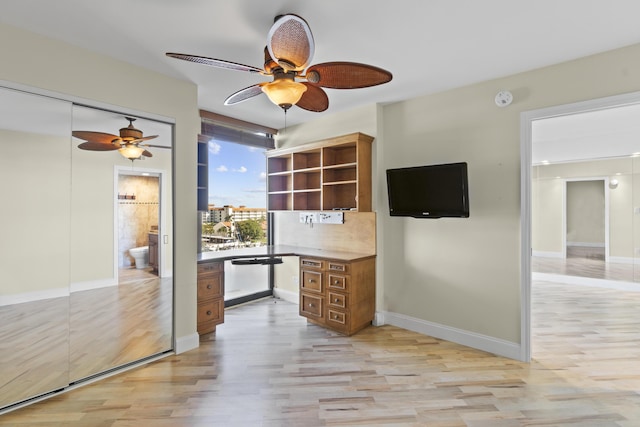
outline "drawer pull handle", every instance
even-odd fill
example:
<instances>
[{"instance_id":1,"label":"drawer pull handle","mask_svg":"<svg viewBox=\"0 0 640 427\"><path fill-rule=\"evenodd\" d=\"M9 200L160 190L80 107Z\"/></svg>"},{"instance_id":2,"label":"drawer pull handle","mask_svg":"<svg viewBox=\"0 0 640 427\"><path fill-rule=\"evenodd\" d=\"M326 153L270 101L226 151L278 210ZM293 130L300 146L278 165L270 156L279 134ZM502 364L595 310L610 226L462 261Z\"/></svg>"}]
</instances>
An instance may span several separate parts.
<instances>
[{"instance_id":1,"label":"drawer pull handle","mask_svg":"<svg viewBox=\"0 0 640 427\"><path fill-rule=\"evenodd\" d=\"M210 316L212 313L209 309L206 313L206 314Z\"/></svg>"},{"instance_id":2,"label":"drawer pull handle","mask_svg":"<svg viewBox=\"0 0 640 427\"><path fill-rule=\"evenodd\" d=\"M311 303L309 303L308 305L309 307L313 307L315 306Z\"/></svg>"},{"instance_id":3,"label":"drawer pull handle","mask_svg":"<svg viewBox=\"0 0 640 427\"><path fill-rule=\"evenodd\" d=\"M337 285L341 282L339 280L335 280L334 283L336 285Z\"/></svg>"},{"instance_id":4,"label":"drawer pull handle","mask_svg":"<svg viewBox=\"0 0 640 427\"><path fill-rule=\"evenodd\" d=\"M210 285L207 285L207 289L212 289L212 285L208 284Z\"/></svg>"},{"instance_id":5,"label":"drawer pull handle","mask_svg":"<svg viewBox=\"0 0 640 427\"><path fill-rule=\"evenodd\" d=\"M340 300L339 298L335 298L335 302L337 303L341 301Z\"/></svg>"},{"instance_id":6,"label":"drawer pull handle","mask_svg":"<svg viewBox=\"0 0 640 427\"><path fill-rule=\"evenodd\" d=\"M315 280L313 279L308 279L308 282L311 283L315 283Z\"/></svg>"},{"instance_id":7,"label":"drawer pull handle","mask_svg":"<svg viewBox=\"0 0 640 427\"><path fill-rule=\"evenodd\" d=\"M335 315L334 318L334 319L338 320L339 319L339 315Z\"/></svg>"}]
</instances>

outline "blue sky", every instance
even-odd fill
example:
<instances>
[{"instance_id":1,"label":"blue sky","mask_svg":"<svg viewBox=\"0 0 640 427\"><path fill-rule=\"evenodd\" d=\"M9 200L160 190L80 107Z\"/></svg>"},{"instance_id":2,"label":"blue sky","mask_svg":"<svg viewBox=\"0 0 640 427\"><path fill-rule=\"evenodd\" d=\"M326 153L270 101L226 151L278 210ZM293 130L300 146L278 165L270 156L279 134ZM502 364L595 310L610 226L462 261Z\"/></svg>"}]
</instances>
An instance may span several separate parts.
<instances>
[{"instance_id":1,"label":"blue sky","mask_svg":"<svg viewBox=\"0 0 640 427\"><path fill-rule=\"evenodd\" d=\"M264 153L264 149L221 141L210 141L208 146L209 150L209 202L217 206L232 205L237 207L242 205L253 208L266 208L266 159Z\"/></svg>"}]
</instances>

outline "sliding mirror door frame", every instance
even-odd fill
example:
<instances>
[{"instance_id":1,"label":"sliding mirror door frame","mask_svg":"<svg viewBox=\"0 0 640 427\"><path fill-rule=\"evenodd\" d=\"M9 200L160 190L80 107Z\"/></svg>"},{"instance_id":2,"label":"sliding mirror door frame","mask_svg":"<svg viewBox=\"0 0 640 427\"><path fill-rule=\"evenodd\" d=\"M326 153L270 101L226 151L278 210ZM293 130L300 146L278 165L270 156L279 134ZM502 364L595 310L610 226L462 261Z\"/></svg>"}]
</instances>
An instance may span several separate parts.
<instances>
[{"instance_id":1,"label":"sliding mirror door frame","mask_svg":"<svg viewBox=\"0 0 640 427\"><path fill-rule=\"evenodd\" d=\"M1 229L4 241L0 256L0 414L61 392L73 385L171 354L175 346L174 327L174 170L175 121L165 117L114 106L0 81L0 141L3 151L0 162L3 177L0 189L6 202ZM119 270L117 262L117 220L118 188L116 184L119 169L155 173L160 183L157 200L148 200L142 189L137 207L156 204L157 220L142 236L157 232L160 258L157 272L146 266L140 269L147 277L122 279L122 270L137 275L134 257L129 257L130 264ZM158 138L148 141L152 156L144 160L127 160L117 151L91 151L79 149L80 140L71 136L73 130L88 130L116 134L128 124L124 116L137 118L136 126L147 135L159 134ZM107 301L122 301L127 289L136 289L139 294L114 310L105 310ZM101 126L77 119L80 109L107 119ZM137 315L135 319L124 320L123 310ZM97 295L87 298L93 291L108 292L107 298ZM85 319L96 319L105 329L101 330ZM136 246L148 246L147 239L136 242ZM105 343L98 345L93 340L100 335ZM147 320L137 316L146 311ZM103 344L113 340L113 347Z\"/></svg>"}]
</instances>

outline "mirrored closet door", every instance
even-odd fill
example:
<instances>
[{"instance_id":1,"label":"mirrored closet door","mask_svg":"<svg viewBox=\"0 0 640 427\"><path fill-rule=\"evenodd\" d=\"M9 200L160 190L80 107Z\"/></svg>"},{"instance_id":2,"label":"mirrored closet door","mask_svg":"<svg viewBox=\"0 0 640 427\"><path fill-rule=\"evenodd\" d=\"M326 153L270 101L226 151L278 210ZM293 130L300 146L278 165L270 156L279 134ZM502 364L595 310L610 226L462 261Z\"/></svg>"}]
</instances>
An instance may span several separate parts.
<instances>
[{"instance_id":1,"label":"mirrored closet door","mask_svg":"<svg viewBox=\"0 0 640 427\"><path fill-rule=\"evenodd\" d=\"M171 351L173 345L172 214L172 124L84 106L0 87L0 190L4 199L0 227L3 238L0 252L0 410L30 398L46 394L149 357ZM130 159L116 147L72 137L72 132L85 131L118 137L129 125L149 138L139 143L145 154Z\"/></svg>"}]
</instances>

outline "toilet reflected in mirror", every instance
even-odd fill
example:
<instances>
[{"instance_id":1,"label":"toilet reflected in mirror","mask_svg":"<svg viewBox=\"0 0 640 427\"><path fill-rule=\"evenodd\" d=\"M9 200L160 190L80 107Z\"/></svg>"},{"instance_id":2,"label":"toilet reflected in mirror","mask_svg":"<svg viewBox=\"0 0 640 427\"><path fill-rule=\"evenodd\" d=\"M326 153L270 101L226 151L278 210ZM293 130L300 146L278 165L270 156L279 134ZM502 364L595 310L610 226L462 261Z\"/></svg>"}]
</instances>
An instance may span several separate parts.
<instances>
[{"instance_id":1,"label":"toilet reflected in mirror","mask_svg":"<svg viewBox=\"0 0 640 427\"><path fill-rule=\"evenodd\" d=\"M144 246L142 247L138 247L129 249L129 253L134 259L134 265L136 269L146 269L149 265L148 261L149 259L149 246Z\"/></svg>"}]
</instances>

